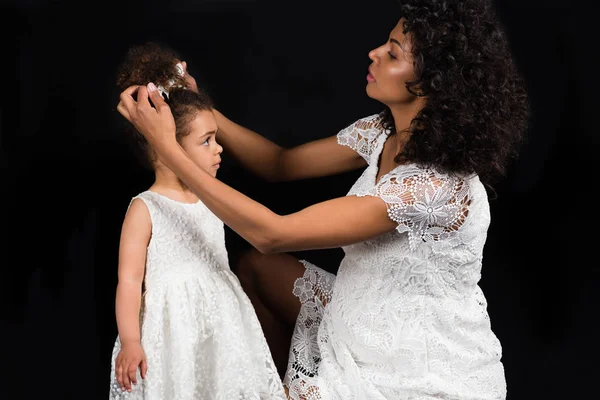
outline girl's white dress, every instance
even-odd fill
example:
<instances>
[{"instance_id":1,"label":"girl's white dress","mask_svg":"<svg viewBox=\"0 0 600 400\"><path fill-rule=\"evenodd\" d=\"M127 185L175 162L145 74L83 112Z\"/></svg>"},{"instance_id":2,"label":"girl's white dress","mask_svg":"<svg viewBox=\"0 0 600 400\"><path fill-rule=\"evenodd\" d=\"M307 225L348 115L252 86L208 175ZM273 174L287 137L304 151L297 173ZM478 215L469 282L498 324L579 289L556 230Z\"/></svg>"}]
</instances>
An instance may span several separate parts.
<instances>
[{"instance_id":1,"label":"girl's white dress","mask_svg":"<svg viewBox=\"0 0 600 400\"><path fill-rule=\"evenodd\" d=\"M348 196L376 196L387 204L389 217L398 224L395 231L367 241L344 247L345 256L335 276L304 261L307 268L303 277L296 281L294 291L302 303L291 346L288 370L284 381L290 389L290 398L297 400L501 400L507 397L501 346L491 328L486 300L478 284L481 277L482 257L490 216L486 190L477 176L453 176L416 165L400 165L376 181L379 158L388 135L382 125L380 115L373 115L357 122L338 133L338 143L352 148L368 162L368 166L349 192Z\"/></svg>"},{"instance_id":2,"label":"girl's white dress","mask_svg":"<svg viewBox=\"0 0 600 400\"><path fill-rule=\"evenodd\" d=\"M141 342L147 358L148 369L146 379L142 380L138 374L138 383L131 393L122 392L115 378L115 359L120 349L120 342L117 336L112 357L110 399L161 400L256 400L285 399L283 387L253 307L240 285L238 278L230 270L226 249L223 223L201 202L193 204L182 203L151 191L146 191L135 197L144 201L150 213L152 224L152 237L148 245L141 319Z\"/></svg>"}]
</instances>

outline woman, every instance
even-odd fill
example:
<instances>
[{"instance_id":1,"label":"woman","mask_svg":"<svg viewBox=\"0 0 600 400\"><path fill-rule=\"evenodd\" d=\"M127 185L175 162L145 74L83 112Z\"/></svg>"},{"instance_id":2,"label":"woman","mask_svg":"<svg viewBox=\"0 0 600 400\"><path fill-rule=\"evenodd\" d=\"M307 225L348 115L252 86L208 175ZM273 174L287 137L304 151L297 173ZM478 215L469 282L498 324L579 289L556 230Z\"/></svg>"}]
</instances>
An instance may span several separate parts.
<instances>
[{"instance_id":1,"label":"woman","mask_svg":"<svg viewBox=\"0 0 600 400\"><path fill-rule=\"evenodd\" d=\"M220 143L249 169L267 180L292 180L323 176L367 167L345 197L322 202L292 214L280 216L210 176L197 167L175 141L173 120L169 109L152 83L123 91L118 109L149 141L162 159L219 218L266 256L248 257L242 278L264 326L276 326L273 321L296 323L284 382L292 399L506 399L506 390L500 344L491 329L484 296L479 287L483 248L490 219L485 183L500 177L513 156L527 125L528 108L525 90L489 0L441 1L403 1L402 18L382 46L371 51L366 93L386 106L381 113L361 119L334 136L286 150L240 126L216 112ZM341 247L346 251L336 277L304 261L300 262L281 252Z\"/></svg>"}]
</instances>

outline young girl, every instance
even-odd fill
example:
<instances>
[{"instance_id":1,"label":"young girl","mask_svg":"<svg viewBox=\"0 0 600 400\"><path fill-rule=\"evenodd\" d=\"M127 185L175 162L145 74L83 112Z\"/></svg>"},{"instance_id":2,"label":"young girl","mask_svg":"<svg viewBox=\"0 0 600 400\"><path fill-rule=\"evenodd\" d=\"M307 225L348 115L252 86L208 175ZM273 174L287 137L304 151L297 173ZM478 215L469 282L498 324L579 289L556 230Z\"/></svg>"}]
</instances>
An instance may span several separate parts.
<instances>
[{"instance_id":1,"label":"young girl","mask_svg":"<svg viewBox=\"0 0 600 400\"><path fill-rule=\"evenodd\" d=\"M116 300L116 317L119 334L114 347L112 359L110 399L196 400L201 399L285 399L285 394L253 307L230 269L225 244L223 223L160 160L139 133L131 131L144 162L155 172L155 182L151 187L133 198L125 216L121 232ZM216 141L217 126L209 97L197 89L195 81L189 76L184 78L184 68L173 51L151 43L131 48L119 69L117 84L122 89L134 84L156 83L173 111L178 143L193 159L197 165L215 177L220 164L222 148Z\"/></svg>"}]
</instances>

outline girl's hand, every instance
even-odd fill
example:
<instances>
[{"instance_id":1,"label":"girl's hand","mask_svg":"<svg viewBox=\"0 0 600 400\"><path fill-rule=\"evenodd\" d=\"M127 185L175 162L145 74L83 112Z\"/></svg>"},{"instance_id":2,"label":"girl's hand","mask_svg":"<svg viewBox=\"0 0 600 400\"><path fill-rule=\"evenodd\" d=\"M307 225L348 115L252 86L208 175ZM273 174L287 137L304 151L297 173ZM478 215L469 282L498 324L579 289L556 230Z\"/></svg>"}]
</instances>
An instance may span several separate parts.
<instances>
[{"instance_id":1,"label":"girl's hand","mask_svg":"<svg viewBox=\"0 0 600 400\"><path fill-rule=\"evenodd\" d=\"M140 343L132 342L134 343L122 343L121 349L115 360L115 373L117 381L123 390L132 391L132 384L137 385L137 369L140 368L140 372L142 379L145 379L147 370L147 365L146 356Z\"/></svg>"},{"instance_id":2,"label":"girl's hand","mask_svg":"<svg viewBox=\"0 0 600 400\"><path fill-rule=\"evenodd\" d=\"M150 83L146 86L132 86L124 90L120 96L120 102L117 107L118 112L131 122L134 126L148 141L155 148L170 142L175 142L175 137L176 129L174 119L170 109L153 83Z\"/></svg>"}]
</instances>

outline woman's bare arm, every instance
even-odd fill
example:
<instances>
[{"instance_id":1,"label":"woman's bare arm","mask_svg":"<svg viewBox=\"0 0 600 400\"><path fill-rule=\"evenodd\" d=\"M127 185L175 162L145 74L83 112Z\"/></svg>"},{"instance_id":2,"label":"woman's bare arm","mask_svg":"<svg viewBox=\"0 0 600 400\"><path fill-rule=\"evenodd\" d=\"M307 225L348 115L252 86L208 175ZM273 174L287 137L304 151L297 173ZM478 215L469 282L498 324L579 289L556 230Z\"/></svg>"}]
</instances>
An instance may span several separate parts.
<instances>
[{"instance_id":1,"label":"woman's bare arm","mask_svg":"<svg viewBox=\"0 0 600 400\"><path fill-rule=\"evenodd\" d=\"M198 166L187 154L175 139L175 125L169 108L153 85L149 85L151 88L150 92L143 86L129 89L121 94L122 103L118 108L122 115L128 115L137 130L145 136L157 153L162 162L184 181L187 185L216 216L259 250L265 253L307 249L332 248L359 242L393 230L396 224L388 218L386 205L380 198L349 196L320 203L290 215L280 216L259 203L223 183ZM134 90L138 91L136 101L131 95Z\"/></svg>"},{"instance_id":2,"label":"woman's bare arm","mask_svg":"<svg viewBox=\"0 0 600 400\"><path fill-rule=\"evenodd\" d=\"M219 127L217 139L229 153L233 155L244 167L263 179L271 182L296 180L333 175L357 169L366 166L366 161L351 148L338 144L336 135L290 148L284 148L265 138L259 134L230 120L217 110L213 110Z\"/></svg>"},{"instance_id":3,"label":"woman's bare arm","mask_svg":"<svg viewBox=\"0 0 600 400\"><path fill-rule=\"evenodd\" d=\"M379 198L368 196L364 197L348 196L319 203L292 214L281 216L215 178L193 162L174 139L171 143L153 144L162 161L183 180L186 184L217 217L260 251L266 253L333 248L364 241L395 229L396 225L388 216L386 204Z\"/></svg>"}]
</instances>

